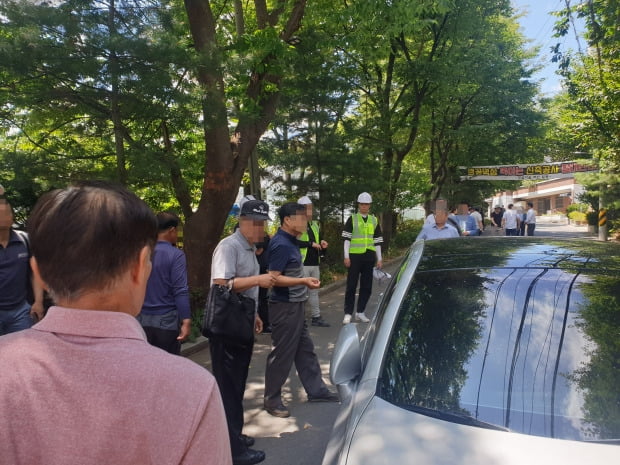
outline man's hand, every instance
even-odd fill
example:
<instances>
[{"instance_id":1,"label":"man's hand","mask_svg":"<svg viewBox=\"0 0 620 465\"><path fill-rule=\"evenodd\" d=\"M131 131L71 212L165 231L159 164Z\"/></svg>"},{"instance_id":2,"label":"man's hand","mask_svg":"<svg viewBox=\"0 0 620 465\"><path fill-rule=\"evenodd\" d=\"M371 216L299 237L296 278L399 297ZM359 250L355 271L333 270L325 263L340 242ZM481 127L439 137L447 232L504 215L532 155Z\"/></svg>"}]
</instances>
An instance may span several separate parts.
<instances>
[{"instance_id":1,"label":"man's hand","mask_svg":"<svg viewBox=\"0 0 620 465\"><path fill-rule=\"evenodd\" d=\"M258 275L258 286L262 288L272 288L276 280L276 277L268 273Z\"/></svg>"},{"instance_id":2,"label":"man's hand","mask_svg":"<svg viewBox=\"0 0 620 465\"><path fill-rule=\"evenodd\" d=\"M321 251L322 248L320 244L318 243L312 243L312 247L317 250L320 251Z\"/></svg>"},{"instance_id":3,"label":"man's hand","mask_svg":"<svg viewBox=\"0 0 620 465\"><path fill-rule=\"evenodd\" d=\"M383 268L382 267L382 260L378 260L376 264L376 268L379 269Z\"/></svg>"},{"instance_id":4,"label":"man's hand","mask_svg":"<svg viewBox=\"0 0 620 465\"><path fill-rule=\"evenodd\" d=\"M258 334L262 333L263 329L263 322L259 315L257 314L255 315L255 319L254 328L256 333Z\"/></svg>"},{"instance_id":5,"label":"man's hand","mask_svg":"<svg viewBox=\"0 0 620 465\"><path fill-rule=\"evenodd\" d=\"M35 301L32 305L30 311L31 318L32 318L35 323L41 320L44 316L44 307L42 302Z\"/></svg>"},{"instance_id":6,"label":"man's hand","mask_svg":"<svg viewBox=\"0 0 620 465\"><path fill-rule=\"evenodd\" d=\"M191 330L191 319L183 319L178 338L176 339L182 342L186 340L190 334Z\"/></svg>"},{"instance_id":7,"label":"man's hand","mask_svg":"<svg viewBox=\"0 0 620 465\"><path fill-rule=\"evenodd\" d=\"M344 261L344 266L347 268L349 268L351 264L351 260L349 258L345 258Z\"/></svg>"},{"instance_id":8,"label":"man's hand","mask_svg":"<svg viewBox=\"0 0 620 465\"><path fill-rule=\"evenodd\" d=\"M317 278L307 277L309 278L305 278L304 281L306 285L309 289L316 289L320 288L320 280L316 279Z\"/></svg>"},{"instance_id":9,"label":"man's hand","mask_svg":"<svg viewBox=\"0 0 620 465\"><path fill-rule=\"evenodd\" d=\"M322 249L326 249L328 246L328 242L324 240L321 240L320 243L320 245Z\"/></svg>"}]
</instances>

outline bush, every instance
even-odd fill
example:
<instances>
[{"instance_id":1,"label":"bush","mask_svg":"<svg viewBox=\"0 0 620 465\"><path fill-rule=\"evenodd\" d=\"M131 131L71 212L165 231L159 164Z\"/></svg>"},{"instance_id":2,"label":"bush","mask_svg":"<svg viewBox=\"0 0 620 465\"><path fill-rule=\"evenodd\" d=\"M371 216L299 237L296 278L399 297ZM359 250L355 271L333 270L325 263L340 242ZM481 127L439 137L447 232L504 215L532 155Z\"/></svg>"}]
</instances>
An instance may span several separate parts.
<instances>
[{"instance_id":1,"label":"bush","mask_svg":"<svg viewBox=\"0 0 620 465\"><path fill-rule=\"evenodd\" d=\"M192 321L190 334L188 338L188 342L195 342L201 335L202 323L206 301L206 295L199 291L194 290L190 290L190 297L191 317Z\"/></svg>"},{"instance_id":2,"label":"bush","mask_svg":"<svg viewBox=\"0 0 620 465\"><path fill-rule=\"evenodd\" d=\"M570 219L570 213L575 212L587 212L590 208L588 204L582 203L574 203L570 205L567 208L566 212Z\"/></svg>"},{"instance_id":3,"label":"bush","mask_svg":"<svg viewBox=\"0 0 620 465\"><path fill-rule=\"evenodd\" d=\"M392 244L393 248L401 249L410 247L415 240L423 226L425 220L407 220L398 225L396 232L393 238Z\"/></svg>"},{"instance_id":4,"label":"bush","mask_svg":"<svg viewBox=\"0 0 620 465\"><path fill-rule=\"evenodd\" d=\"M320 261L321 279L321 287L325 286L335 281L347 273L343 263L343 243L342 236L343 224L337 221L329 220L323 223L321 231L321 239L326 240L329 245L324 257Z\"/></svg>"},{"instance_id":5,"label":"bush","mask_svg":"<svg viewBox=\"0 0 620 465\"><path fill-rule=\"evenodd\" d=\"M586 214L582 212L578 211L573 211L568 214L569 219L579 223L584 223L586 220Z\"/></svg>"},{"instance_id":6,"label":"bush","mask_svg":"<svg viewBox=\"0 0 620 465\"><path fill-rule=\"evenodd\" d=\"M343 263L343 243L342 236L343 224L337 221L330 220L323 223L320 233L322 239L327 241L329 245L325 253L325 257L320 260L322 265L330 266Z\"/></svg>"}]
</instances>

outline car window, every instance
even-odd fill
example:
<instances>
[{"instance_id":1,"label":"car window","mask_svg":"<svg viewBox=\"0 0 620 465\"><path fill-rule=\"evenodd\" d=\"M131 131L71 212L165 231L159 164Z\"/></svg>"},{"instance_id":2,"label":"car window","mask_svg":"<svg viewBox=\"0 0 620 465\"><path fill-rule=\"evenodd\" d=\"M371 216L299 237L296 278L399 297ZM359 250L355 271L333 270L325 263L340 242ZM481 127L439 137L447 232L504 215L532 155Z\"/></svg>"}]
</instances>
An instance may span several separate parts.
<instances>
[{"instance_id":1,"label":"car window","mask_svg":"<svg viewBox=\"0 0 620 465\"><path fill-rule=\"evenodd\" d=\"M423 247L419 244L414 244L405 255L398 269L383 293L373 320L364 334L361 339L362 349L362 367L364 367L368 358L372 352L378 330L382 325L387 308L391 301L396 288L406 274L406 270L411 267L417 267L422 255Z\"/></svg>"},{"instance_id":2,"label":"car window","mask_svg":"<svg viewBox=\"0 0 620 465\"><path fill-rule=\"evenodd\" d=\"M405 257L395 277L391 279L381 299L372 323L362 338L361 341L363 347L362 354L362 366L364 366L374 343L377 330L381 325L385 312L387 306L390 301L402 270L406 267L408 257Z\"/></svg>"},{"instance_id":3,"label":"car window","mask_svg":"<svg viewBox=\"0 0 620 465\"><path fill-rule=\"evenodd\" d=\"M398 406L452 421L456 418L468 418L480 423L531 435L587 441L616 440L620 437L620 282L618 270L606 270L599 267L561 266L538 266L506 267L442 269L417 272L400 309L385 355L377 390L378 396Z\"/></svg>"}]
</instances>

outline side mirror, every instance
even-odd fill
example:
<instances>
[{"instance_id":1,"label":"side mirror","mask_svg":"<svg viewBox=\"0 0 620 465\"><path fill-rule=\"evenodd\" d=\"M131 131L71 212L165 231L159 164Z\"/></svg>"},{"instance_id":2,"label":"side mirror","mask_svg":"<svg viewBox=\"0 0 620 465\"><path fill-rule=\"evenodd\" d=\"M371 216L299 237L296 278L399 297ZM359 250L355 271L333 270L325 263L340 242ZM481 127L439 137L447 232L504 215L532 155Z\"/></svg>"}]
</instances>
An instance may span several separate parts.
<instances>
[{"instance_id":1,"label":"side mirror","mask_svg":"<svg viewBox=\"0 0 620 465\"><path fill-rule=\"evenodd\" d=\"M356 324L346 324L340 330L332 357L330 367L330 378L332 383L336 386L347 383L357 378L361 372L361 347Z\"/></svg>"}]
</instances>

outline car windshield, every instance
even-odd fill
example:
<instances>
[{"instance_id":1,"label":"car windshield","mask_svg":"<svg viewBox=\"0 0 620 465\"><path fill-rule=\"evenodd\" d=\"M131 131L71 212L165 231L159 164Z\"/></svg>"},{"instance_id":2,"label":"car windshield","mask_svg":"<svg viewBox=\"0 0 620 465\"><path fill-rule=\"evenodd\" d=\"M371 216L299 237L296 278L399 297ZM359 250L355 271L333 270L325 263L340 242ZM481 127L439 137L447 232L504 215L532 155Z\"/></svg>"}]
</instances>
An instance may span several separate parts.
<instances>
[{"instance_id":1,"label":"car windshield","mask_svg":"<svg viewBox=\"0 0 620 465\"><path fill-rule=\"evenodd\" d=\"M532 435L586 441L617 441L620 435L620 275L617 256L606 263L570 248L549 250L549 245L533 244L524 253L520 245L518 256L510 251L485 259L470 253L465 258L460 254L446 255L446 249L435 248L435 254L420 264L402 304L387 347L377 389L377 396L398 406L449 421L484 427L493 427ZM465 265L473 263L484 265L474 268Z\"/></svg>"}]
</instances>

